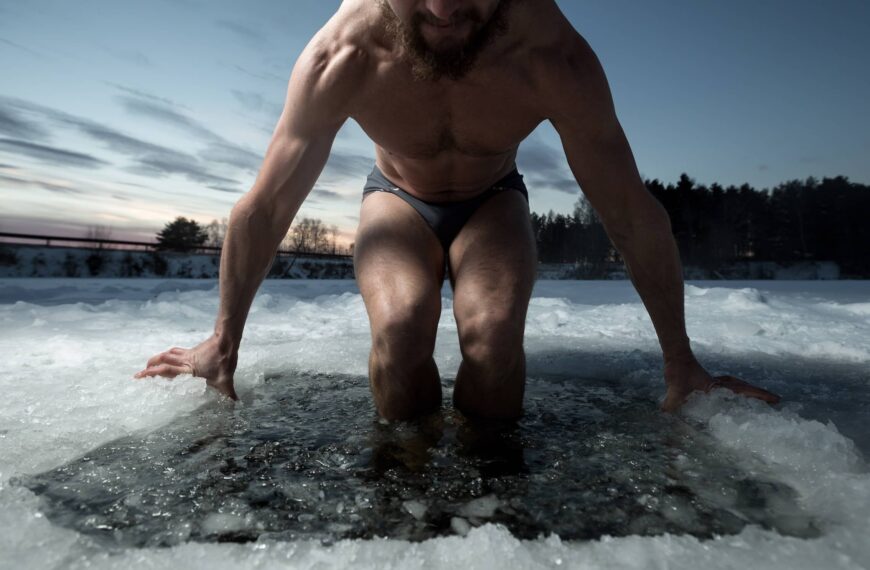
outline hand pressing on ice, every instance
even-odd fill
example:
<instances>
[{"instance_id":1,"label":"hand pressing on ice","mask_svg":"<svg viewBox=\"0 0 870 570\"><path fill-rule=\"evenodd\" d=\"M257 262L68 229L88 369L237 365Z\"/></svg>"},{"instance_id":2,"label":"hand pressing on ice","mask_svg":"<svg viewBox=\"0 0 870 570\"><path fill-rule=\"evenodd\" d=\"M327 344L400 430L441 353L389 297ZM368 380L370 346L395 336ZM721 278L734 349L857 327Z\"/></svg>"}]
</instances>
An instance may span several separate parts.
<instances>
[{"instance_id":1,"label":"hand pressing on ice","mask_svg":"<svg viewBox=\"0 0 870 570\"><path fill-rule=\"evenodd\" d=\"M233 377L237 362L237 352L233 350L221 350L217 336L213 336L191 349L179 348L175 347L154 356L148 360L146 368L135 374L135 378L159 376L173 378L181 374L188 374L206 379L206 384L234 400L238 399L234 389Z\"/></svg>"},{"instance_id":2,"label":"hand pressing on ice","mask_svg":"<svg viewBox=\"0 0 870 570\"><path fill-rule=\"evenodd\" d=\"M726 388L737 394L762 400L770 404L777 404L780 400L780 396L732 376L728 375L713 377L700 365L694 357L681 360L665 362L665 378L667 386L667 392L661 408L667 412L676 412L694 391L710 392L714 388Z\"/></svg>"}]
</instances>

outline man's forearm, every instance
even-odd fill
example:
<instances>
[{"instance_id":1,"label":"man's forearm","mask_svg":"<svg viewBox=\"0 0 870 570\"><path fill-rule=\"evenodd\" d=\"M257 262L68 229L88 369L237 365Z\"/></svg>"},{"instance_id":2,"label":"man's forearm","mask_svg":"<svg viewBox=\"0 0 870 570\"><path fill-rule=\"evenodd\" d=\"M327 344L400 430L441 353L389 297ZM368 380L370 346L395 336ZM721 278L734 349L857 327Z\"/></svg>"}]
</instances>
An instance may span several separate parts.
<instances>
[{"instance_id":1,"label":"man's forearm","mask_svg":"<svg viewBox=\"0 0 870 570\"><path fill-rule=\"evenodd\" d=\"M690 343L686 332L684 312L684 286L679 252L672 234L669 219L662 208L648 217L618 242L613 241L625 261L629 275L649 314L657 334L666 361L674 360L691 356Z\"/></svg>"},{"instance_id":2,"label":"man's forearm","mask_svg":"<svg viewBox=\"0 0 870 570\"><path fill-rule=\"evenodd\" d=\"M256 292L270 268L278 246L286 232L286 228L277 228L269 213L243 199L233 208L221 254L219 282L220 306L215 326L215 333L223 350L237 351L241 340L245 322Z\"/></svg>"}]
</instances>

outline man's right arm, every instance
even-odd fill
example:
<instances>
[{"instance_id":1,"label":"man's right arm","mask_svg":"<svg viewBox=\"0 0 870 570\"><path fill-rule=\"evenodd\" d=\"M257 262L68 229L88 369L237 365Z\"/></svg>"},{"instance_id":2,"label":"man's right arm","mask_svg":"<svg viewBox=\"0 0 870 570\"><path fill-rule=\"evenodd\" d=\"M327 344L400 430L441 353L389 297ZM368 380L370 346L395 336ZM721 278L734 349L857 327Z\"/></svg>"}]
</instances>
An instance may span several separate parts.
<instances>
[{"instance_id":1,"label":"man's right arm","mask_svg":"<svg viewBox=\"0 0 870 570\"><path fill-rule=\"evenodd\" d=\"M232 209L221 255L219 284L220 304L213 335L192 349L174 348L154 356L136 377L161 375L171 377L185 373L206 378L207 384L234 399L233 376L245 322L256 291L267 274L279 245L286 234L296 214L318 178L328 158L334 138L349 114L350 95L360 79L354 76L362 72L359 52L349 47L332 49L319 38L321 32L305 48L296 63L290 77L284 108L275 128L262 165L253 186Z\"/></svg>"}]
</instances>

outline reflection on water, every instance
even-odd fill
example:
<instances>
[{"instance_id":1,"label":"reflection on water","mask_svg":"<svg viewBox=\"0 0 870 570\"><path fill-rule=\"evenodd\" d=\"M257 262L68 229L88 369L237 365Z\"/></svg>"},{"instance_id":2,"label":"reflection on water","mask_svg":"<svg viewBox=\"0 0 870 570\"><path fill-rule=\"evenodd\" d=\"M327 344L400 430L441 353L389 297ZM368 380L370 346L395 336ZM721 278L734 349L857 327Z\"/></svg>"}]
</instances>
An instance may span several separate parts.
<instances>
[{"instance_id":1,"label":"reflection on water","mask_svg":"<svg viewBox=\"0 0 870 570\"><path fill-rule=\"evenodd\" d=\"M300 374L269 379L243 404L212 403L150 434L115 440L60 468L20 481L43 498L43 511L55 523L119 545L146 546L172 545L187 541L231 541L362 538L382 536L420 540L439 535L459 533L486 522L502 523L518 537L531 538L554 531L564 539L590 539L608 535L687 533L700 537L739 532L746 524L758 524L785 534L807 537L819 535L812 520L801 511L793 489L761 474L742 472L730 454L685 420L662 414L648 397L611 383L577 378L531 377L526 392L526 415L517 423L470 421L450 408L416 422L385 424L376 419L366 378Z\"/></svg>"}]
</instances>

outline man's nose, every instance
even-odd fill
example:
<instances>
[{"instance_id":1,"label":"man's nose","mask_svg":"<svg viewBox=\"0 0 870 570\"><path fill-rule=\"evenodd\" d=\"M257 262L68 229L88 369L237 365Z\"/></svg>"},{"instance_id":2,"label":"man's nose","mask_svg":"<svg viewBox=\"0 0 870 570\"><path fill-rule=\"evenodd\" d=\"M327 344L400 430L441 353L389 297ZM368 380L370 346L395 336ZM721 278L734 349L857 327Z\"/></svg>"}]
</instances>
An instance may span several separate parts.
<instances>
[{"instance_id":1,"label":"man's nose","mask_svg":"<svg viewBox=\"0 0 870 570\"><path fill-rule=\"evenodd\" d=\"M446 22L450 21L451 17L457 10L460 6L463 0L427 0L425 4L426 8L429 12L440 20Z\"/></svg>"}]
</instances>

